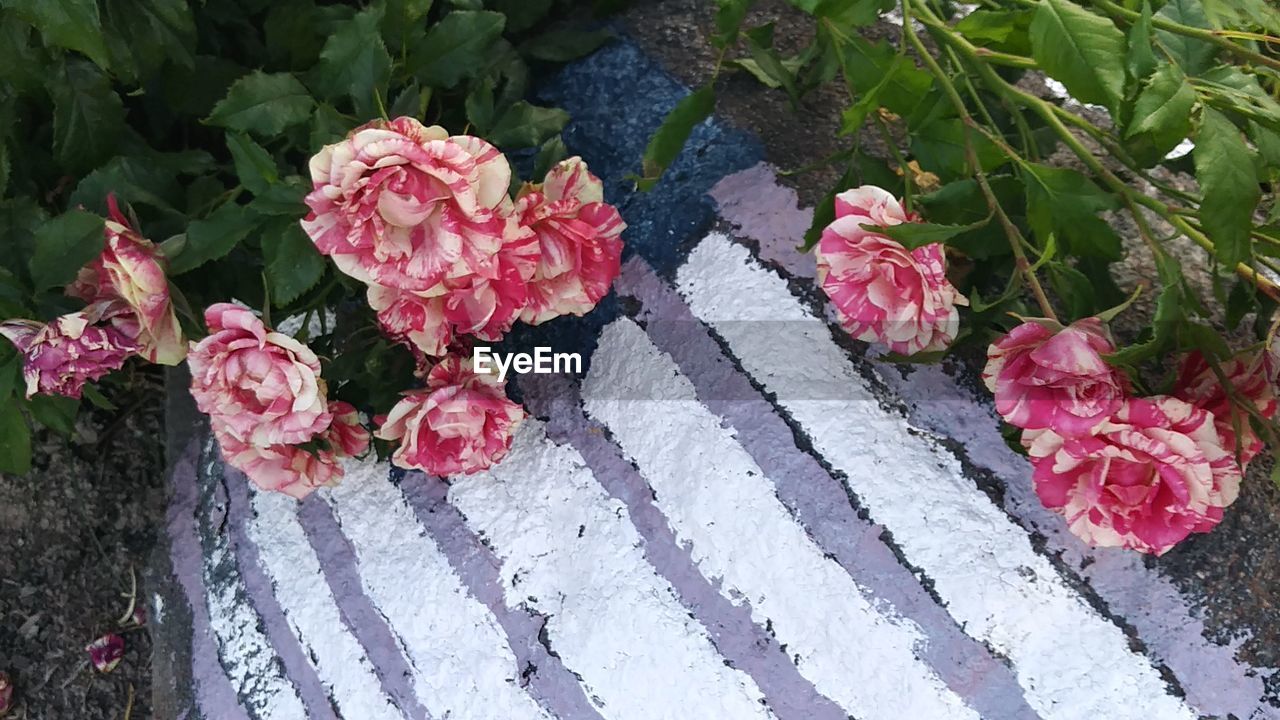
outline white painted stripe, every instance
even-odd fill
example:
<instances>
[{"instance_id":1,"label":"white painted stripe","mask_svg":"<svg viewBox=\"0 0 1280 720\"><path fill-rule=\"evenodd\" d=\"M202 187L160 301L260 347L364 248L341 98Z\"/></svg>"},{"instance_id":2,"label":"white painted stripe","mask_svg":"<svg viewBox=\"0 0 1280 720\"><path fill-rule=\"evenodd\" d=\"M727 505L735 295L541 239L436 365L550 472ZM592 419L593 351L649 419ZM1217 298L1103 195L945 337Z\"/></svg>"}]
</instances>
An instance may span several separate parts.
<instances>
[{"instance_id":1,"label":"white painted stripe","mask_svg":"<svg viewBox=\"0 0 1280 720\"><path fill-rule=\"evenodd\" d=\"M487 608L470 594L441 551L415 517L400 491L389 481L387 463L349 459L344 462L345 477L337 487L318 491L330 502L343 531L353 544L364 591L388 622L415 671L414 692L433 717L454 720L514 720L550 718L521 687L517 663L503 631Z\"/></svg>"},{"instance_id":2,"label":"white painted stripe","mask_svg":"<svg viewBox=\"0 0 1280 720\"><path fill-rule=\"evenodd\" d=\"M470 526L493 543L495 553L502 559L501 579L509 605L523 604L548 617L546 628L551 646L569 669L578 674L602 716L611 720L701 719L747 720L773 718L752 678L726 665L704 630L678 601L670 584L657 575L644 556L642 539L621 502L608 496L574 447L557 445L545 437L542 423L527 419L519 431L510 454L490 472L452 479L448 498L465 515Z\"/></svg>"},{"instance_id":3,"label":"white painted stripe","mask_svg":"<svg viewBox=\"0 0 1280 720\"><path fill-rule=\"evenodd\" d=\"M252 490L254 511L246 531L257 547L260 561L271 578L275 595L293 631L315 666L318 677L344 717L353 719L392 720L404 717L384 692L364 649L343 623L340 611L325 579L319 561L296 515L297 501L285 495Z\"/></svg>"},{"instance_id":4,"label":"white painted stripe","mask_svg":"<svg viewBox=\"0 0 1280 720\"><path fill-rule=\"evenodd\" d=\"M873 607L864 590L810 539L776 496L776 488L719 417L700 404L693 386L632 320L623 317L604 329L583 389L585 410L603 422L655 491L656 501L682 544L688 544L699 569L731 602L749 602L753 619L762 627L771 622L774 633L805 678L849 713L868 720L905 718L979 718L915 653L927 640L921 628L911 621Z\"/></svg>"},{"instance_id":5,"label":"white painted stripe","mask_svg":"<svg viewBox=\"0 0 1280 720\"><path fill-rule=\"evenodd\" d=\"M1123 632L1082 600L1031 546L1029 538L965 477L956 458L910 426L902 416L882 409L867 382L832 339L829 330L790 293L784 280L752 259L748 251L720 234L711 234L693 252L678 273L678 284L696 316L713 327L747 371L805 431L820 454L845 476L873 519L886 527L907 560L932 579L935 590L965 631L1008 657L1031 706L1046 718L1193 718L1194 714L1169 688L1147 658L1131 650Z\"/></svg>"}]
</instances>

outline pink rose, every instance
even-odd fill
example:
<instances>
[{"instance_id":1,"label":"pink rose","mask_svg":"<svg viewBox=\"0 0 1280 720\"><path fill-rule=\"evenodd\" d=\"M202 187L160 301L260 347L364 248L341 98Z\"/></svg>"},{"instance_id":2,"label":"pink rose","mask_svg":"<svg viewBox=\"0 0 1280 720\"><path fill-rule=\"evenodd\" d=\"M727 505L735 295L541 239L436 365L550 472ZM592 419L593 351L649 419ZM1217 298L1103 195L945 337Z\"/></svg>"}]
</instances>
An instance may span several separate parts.
<instances>
[{"instance_id":1,"label":"pink rose","mask_svg":"<svg viewBox=\"0 0 1280 720\"><path fill-rule=\"evenodd\" d=\"M9 339L23 355L23 373L26 384L26 398L38 393L79 398L84 385L122 367L126 359L138 351L139 345L134 339L137 327L130 324L132 313L120 302L98 302L78 312L61 316L46 324L28 320L17 319L0 323L0 334Z\"/></svg>"},{"instance_id":2,"label":"pink rose","mask_svg":"<svg viewBox=\"0 0 1280 720\"><path fill-rule=\"evenodd\" d=\"M451 324L445 319L445 298L440 295L430 297L386 287L371 285L367 291L368 304L375 310L381 331L391 339L408 345L429 356L438 357L444 355L454 336Z\"/></svg>"},{"instance_id":3,"label":"pink rose","mask_svg":"<svg viewBox=\"0 0 1280 720\"><path fill-rule=\"evenodd\" d=\"M1026 431L1023 438L1033 462L1035 489L1044 505L1065 517L1072 532L1093 546L1123 547L1161 555L1193 532L1208 532L1222 519L1223 509L1237 498L1241 474L1231 452L1223 448L1211 414L1174 397L1129 398L1112 417L1099 425L1092 436L1064 437L1051 430Z\"/></svg>"},{"instance_id":4,"label":"pink rose","mask_svg":"<svg viewBox=\"0 0 1280 720\"><path fill-rule=\"evenodd\" d=\"M1124 376L1105 362L1101 356L1115 350L1104 324L1097 318L1084 318L1057 332L1034 320L1023 323L989 346L987 363L982 375L985 385L994 393L997 412L1011 425L1028 430L1051 429L1063 436L1086 434L1115 411L1127 397L1127 382Z\"/></svg>"},{"instance_id":5,"label":"pink rose","mask_svg":"<svg viewBox=\"0 0 1280 720\"><path fill-rule=\"evenodd\" d=\"M529 186L516 201L516 212L523 225L536 232L540 249L540 258L529 288L529 299L519 319L535 325L561 315L585 315L608 293L613 280L619 275L622 244L619 236L626 226L616 208L604 202L602 183L578 156L563 161L549 172L541 186Z\"/></svg>"},{"instance_id":6,"label":"pink rose","mask_svg":"<svg viewBox=\"0 0 1280 720\"><path fill-rule=\"evenodd\" d=\"M171 301L163 259L157 247L132 228L119 208L114 195L107 195L109 213L105 225L106 245L100 256L80 270L76 280L65 289L67 294L90 303L121 299L136 315L139 328L137 339L141 347L139 354L150 362L171 365L179 364L186 355L187 347Z\"/></svg>"},{"instance_id":7,"label":"pink rose","mask_svg":"<svg viewBox=\"0 0 1280 720\"><path fill-rule=\"evenodd\" d=\"M124 656L125 644L123 638L115 633L109 633L98 638L84 648L90 656L91 663L98 672L104 673L111 673L118 665Z\"/></svg>"},{"instance_id":8,"label":"pink rose","mask_svg":"<svg viewBox=\"0 0 1280 720\"><path fill-rule=\"evenodd\" d=\"M513 430L526 414L521 407L507 398L495 375L474 373L470 361L450 354L430 371L425 389L408 392L383 421L375 435L385 440L401 442L391 459L399 467L422 470L433 475L469 474L487 469L502 459L510 448Z\"/></svg>"},{"instance_id":9,"label":"pink rose","mask_svg":"<svg viewBox=\"0 0 1280 720\"><path fill-rule=\"evenodd\" d=\"M316 437L313 447L279 444L263 447L247 444L224 432L215 422L214 433L227 463L241 471L258 487L264 490L284 493L301 500L319 487L336 485L343 475L340 459L362 455L368 448L370 435L360 423L358 414L352 405L342 402L334 402L329 405L329 413L333 416L332 424Z\"/></svg>"},{"instance_id":10,"label":"pink rose","mask_svg":"<svg viewBox=\"0 0 1280 720\"><path fill-rule=\"evenodd\" d=\"M1194 350L1184 358L1179 371L1175 396L1211 413L1224 447L1234 456L1237 448L1236 424L1240 430L1239 443L1240 461L1244 466L1263 449L1263 442L1252 429L1250 413L1233 403L1219 379L1200 352ZM1255 410L1264 418L1271 419L1277 411L1277 399L1264 352L1251 355L1241 355L1220 363L1220 369L1240 398L1253 404Z\"/></svg>"},{"instance_id":11,"label":"pink rose","mask_svg":"<svg viewBox=\"0 0 1280 720\"><path fill-rule=\"evenodd\" d=\"M538 264L539 245L534 233L512 221L501 248L479 272L459 279L447 280L443 283L445 301L444 308L445 316L458 334L471 335L490 341L500 340L510 329L525 307L528 298L529 282Z\"/></svg>"},{"instance_id":12,"label":"pink rose","mask_svg":"<svg viewBox=\"0 0 1280 720\"><path fill-rule=\"evenodd\" d=\"M817 267L819 283L833 303L844 329L856 339L879 343L902 355L946 349L955 338L959 326L957 306L969 303L946 279L944 250L936 243L909 251L894 239L863 229L862 224L888 226L914 220L889 193L877 187L865 186L839 194L835 200L836 220L825 229L817 247Z\"/></svg>"},{"instance_id":13,"label":"pink rose","mask_svg":"<svg viewBox=\"0 0 1280 720\"><path fill-rule=\"evenodd\" d=\"M512 173L505 157L486 141L470 136L451 136L440 126L425 127L413 118L402 117L392 121L375 121L354 130L345 140L324 148L309 161L314 190L305 199L312 211L301 225L322 253L331 256L341 271L366 283L419 292L427 291L446 279L469 274L500 249L512 203L507 194Z\"/></svg>"},{"instance_id":14,"label":"pink rose","mask_svg":"<svg viewBox=\"0 0 1280 720\"><path fill-rule=\"evenodd\" d=\"M211 334L192 347L188 360L192 378L191 392L200 410L210 416L221 431L244 443L261 447L305 442L327 427L331 421L318 359L310 349L290 336L270 331L252 311L234 304L220 303L209 307L204 314Z\"/></svg>"}]
</instances>

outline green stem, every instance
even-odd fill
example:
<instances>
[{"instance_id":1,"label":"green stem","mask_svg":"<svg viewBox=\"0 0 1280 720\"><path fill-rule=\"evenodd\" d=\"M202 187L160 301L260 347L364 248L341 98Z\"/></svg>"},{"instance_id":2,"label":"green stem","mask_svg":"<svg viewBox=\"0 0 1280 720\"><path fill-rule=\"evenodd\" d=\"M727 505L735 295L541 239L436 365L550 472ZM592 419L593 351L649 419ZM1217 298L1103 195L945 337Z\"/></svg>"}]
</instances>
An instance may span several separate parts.
<instances>
[{"instance_id":1,"label":"green stem","mask_svg":"<svg viewBox=\"0 0 1280 720\"><path fill-rule=\"evenodd\" d=\"M1244 59L1280 70L1280 60L1259 53L1231 41L1224 32L1184 25L1167 19L1156 14L1151 19L1153 25L1159 29L1211 43L1223 48ZM1141 18L1141 14L1123 7L1109 0L1091 0L1092 4L1105 10L1112 15L1121 17L1131 22Z\"/></svg>"}]
</instances>

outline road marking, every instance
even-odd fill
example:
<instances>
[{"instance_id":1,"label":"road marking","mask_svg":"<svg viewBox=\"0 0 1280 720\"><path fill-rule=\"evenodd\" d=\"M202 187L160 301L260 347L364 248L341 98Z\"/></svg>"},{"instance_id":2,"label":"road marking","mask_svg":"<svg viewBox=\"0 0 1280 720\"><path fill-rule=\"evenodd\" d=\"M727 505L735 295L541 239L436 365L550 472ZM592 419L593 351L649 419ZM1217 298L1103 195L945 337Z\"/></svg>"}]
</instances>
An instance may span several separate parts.
<instances>
[{"instance_id":1,"label":"road marking","mask_svg":"<svg viewBox=\"0 0 1280 720\"><path fill-rule=\"evenodd\" d=\"M814 317L790 292L784 279L758 265L747 250L720 234L711 234L695 249L678 273L678 286L695 314L720 334L745 369L812 440L815 450L843 474L874 520L884 524L907 559L931 579L937 593L964 630L1008 657L1032 707L1046 718L1194 718L1194 712L1173 695L1150 661L1129 649L1127 637L1068 588L1046 559L1034 552L1026 535L965 477L955 458L918 434L901 416L884 410L859 371L832 340L828 326Z\"/></svg>"},{"instance_id":2,"label":"road marking","mask_svg":"<svg viewBox=\"0 0 1280 720\"><path fill-rule=\"evenodd\" d=\"M453 479L448 498L466 517L471 528L490 540L503 563L499 573L509 602L523 603L547 617L546 632L551 646L569 669L577 673L603 716L612 720L652 720L656 718L693 718L747 720L774 717L761 702L762 693L748 675L726 665L704 631L677 600L670 585L655 573L644 557L641 538L621 502L608 496L575 449L547 440L541 422L530 419L521 426L509 455L491 471Z\"/></svg>"},{"instance_id":3,"label":"road marking","mask_svg":"<svg viewBox=\"0 0 1280 720\"><path fill-rule=\"evenodd\" d=\"M587 413L602 421L648 481L680 542L689 544L698 567L731 600L748 603L757 625L771 624L775 635L813 685L851 714L866 719L916 717L978 718L916 654L928 640L916 624L873 606L860 586L833 560L826 557L776 497L776 488L717 417L698 402L693 388L668 355L658 350L634 321L623 317L604 329L582 392Z\"/></svg>"},{"instance_id":4,"label":"road marking","mask_svg":"<svg viewBox=\"0 0 1280 720\"><path fill-rule=\"evenodd\" d=\"M400 491L388 480L389 465L369 459L344 461L345 478L337 487L318 491L330 503L345 535L350 539L356 555L363 588L398 637L414 669L416 694L433 717L454 720L502 720L546 719L550 717L520 688L519 671L505 635L487 609L471 596L442 553L415 518Z\"/></svg>"},{"instance_id":5,"label":"road marking","mask_svg":"<svg viewBox=\"0 0 1280 720\"><path fill-rule=\"evenodd\" d=\"M383 690L366 653L344 624L338 607L325 580L320 564L296 515L298 502L284 495L251 489L254 514L248 524L248 535L257 547L260 561L271 577L275 595L294 633L310 656L322 683L329 691L329 695L345 717L375 720L392 720L402 717Z\"/></svg>"}]
</instances>

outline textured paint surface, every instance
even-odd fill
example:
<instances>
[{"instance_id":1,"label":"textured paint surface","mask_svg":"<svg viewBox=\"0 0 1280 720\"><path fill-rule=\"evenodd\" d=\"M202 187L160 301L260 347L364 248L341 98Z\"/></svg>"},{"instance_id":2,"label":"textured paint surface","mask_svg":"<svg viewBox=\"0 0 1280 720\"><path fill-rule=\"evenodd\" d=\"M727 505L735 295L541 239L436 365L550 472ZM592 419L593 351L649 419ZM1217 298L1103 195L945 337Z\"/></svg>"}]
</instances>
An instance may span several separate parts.
<instances>
[{"instance_id":1,"label":"textured paint surface","mask_svg":"<svg viewBox=\"0 0 1280 720\"><path fill-rule=\"evenodd\" d=\"M1046 718L1086 716L1188 718L1196 715L1172 694L1155 667L1131 651L1121 630L1082 602L1002 511L964 477L955 458L915 433L901 416L883 411L863 378L832 340L829 331L793 297L782 278L758 265L744 248L715 233L699 244L679 273L679 286L695 313L717 331L748 372L804 430L878 521L885 525L908 560L928 576L951 613L966 629L1011 659L1031 706ZM1060 650L1070 637L1071 653ZM804 359L802 363L787 357L791 352ZM829 389L842 388L833 401Z\"/></svg>"}]
</instances>

